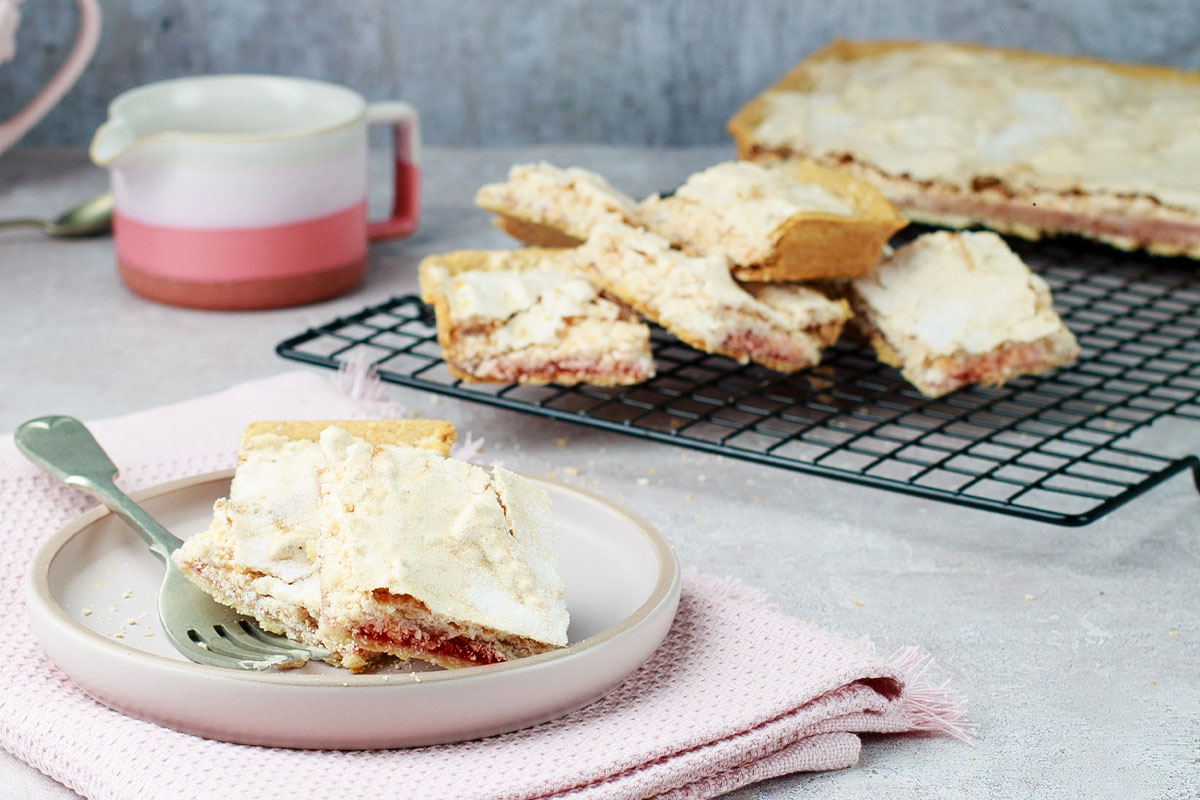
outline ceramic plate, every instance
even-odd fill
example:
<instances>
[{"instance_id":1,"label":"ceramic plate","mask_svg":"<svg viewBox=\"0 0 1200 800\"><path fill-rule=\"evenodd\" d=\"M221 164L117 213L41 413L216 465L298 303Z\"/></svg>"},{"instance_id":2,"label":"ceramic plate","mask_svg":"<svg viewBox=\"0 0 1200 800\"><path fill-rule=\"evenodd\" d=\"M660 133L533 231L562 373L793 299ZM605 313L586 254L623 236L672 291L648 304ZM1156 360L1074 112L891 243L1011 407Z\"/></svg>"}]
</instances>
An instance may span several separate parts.
<instances>
[{"instance_id":1,"label":"ceramic plate","mask_svg":"<svg viewBox=\"0 0 1200 800\"><path fill-rule=\"evenodd\" d=\"M459 741L515 730L554 718L596 700L634 671L662 642L674 618L680 587L679 567L667 542L649 524L601 497L564 484L534 478L552 495L560 568L571 618L567 648L502 664L451 670L410 668L359 675L321 663L290 671L246 672L194 664L175 651L157 619L156 598L163 568L137 536L105 508L96 508L67 525L38 550L29 573L29 611L35 635L58 666L92 697L119 711L195 735L241 743L289 747L345 749L416 746ZM150 513L184 538L207 527L214 499L228 494L231 471L174 482L136 495Z\"/></svg>"}]
</instances>

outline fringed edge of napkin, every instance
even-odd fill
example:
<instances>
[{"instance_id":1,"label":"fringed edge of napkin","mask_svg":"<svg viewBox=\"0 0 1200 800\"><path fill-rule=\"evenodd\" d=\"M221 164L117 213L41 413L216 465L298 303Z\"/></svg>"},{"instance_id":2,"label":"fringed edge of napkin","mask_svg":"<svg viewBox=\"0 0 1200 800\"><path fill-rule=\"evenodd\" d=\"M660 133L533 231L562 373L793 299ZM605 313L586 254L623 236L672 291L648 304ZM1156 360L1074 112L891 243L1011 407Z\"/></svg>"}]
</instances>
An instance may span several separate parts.
<instances>
[{"instance_id":1,"label":"fringed edge of napkin","mask_svg":"<svg viewBox=\"0 0 1200 800\"><path fill-rule=\"evenodd\" d=\"M907 732L946 736L973 746L977 726L967 720L967 703L965 698L951 686L949 677L935 684L932 674L936 663L932 655L918 646L897 647L890 655L882 657L870 637L864 636L854 643L869 657L878 660L898 676L902 686L898 699L898 709L905 719ZM745 584L733 577L717 578L703 575L690 566L685 571L691 579L703 581L707 590L737 600L760 606L774 612L780 611L778 604L773 602L765 591Z\"/></svg>"},{"instance_id":2,"label":"fringed edge of napkin","mask_svg":"<svg viewBox=\"0 0 1200 800\"><path fill-rule=\"evenodd\" d=\"M929 674L935 664L934 657L919 646L900 647L884 660L900 675L904 686L900 699L900 708L910 723L912 731L947 736L973 746L977 726L966 719L966 699L950 686L949 677L939 683L931 683ZM876 652L874 644L865 637L860 644L872 655Z\"/></svg>"},{"instance_id":3,"label":"fringed edge of napkin","mask_svg":"<svg viewBox=\"0 0 1200 800\"><path fill-rule=\"evenodd\" d=\"M893 704L884 714L870 710L843 729L812 729L795 738L795 731L775 739L780 725L786 725L786 714L737 735L747 740L756 737L768 739L739 756L724 755L725 762L711 764L709 774L680 782L665 769L686 752L674 753L589 783L583 783L536 796L538 800L651 797L655 800L700 800L773 778L793 773L847 768L858 762L862 733L946 736L971 745L975 726L966 720L966 700L945 681L934 684L930 679L935 661L921 647L899 647L887 658L881 657L868 636L855 641L846 640L846 644L877 665L882 680L868 682ZM784 614L765 590L747 585L735 577L718 577L687 566L684 571L685 582L709 595L716 595L760 609ZM699 745L695 750L705 750L718 742Z\"/></svg>"}]
</instances>

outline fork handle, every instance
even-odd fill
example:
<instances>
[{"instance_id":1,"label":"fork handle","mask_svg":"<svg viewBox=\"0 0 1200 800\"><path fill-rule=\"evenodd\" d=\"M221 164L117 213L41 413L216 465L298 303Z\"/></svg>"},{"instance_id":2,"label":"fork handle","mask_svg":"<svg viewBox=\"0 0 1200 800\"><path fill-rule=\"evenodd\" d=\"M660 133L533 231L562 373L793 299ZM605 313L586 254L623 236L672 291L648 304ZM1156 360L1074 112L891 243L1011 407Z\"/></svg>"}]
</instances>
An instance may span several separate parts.
<instances>
[{"instance_id":1,"label":"fork handle","mask_svg":"<svg viewBox=\"0 0 1200 800\"><path fill-rule=\"evenodd\" d=\"M68 485L82 490L95 497L127 523L149 545L149 549L164 563L168 563L170 554L181 546L182 541L159 523L114 484L118 472L116 467L84 424L74 417L54 415L34 419L21 424L14 433L14 442L27 458L49 474Z\"/></svg>"}]
</instances>

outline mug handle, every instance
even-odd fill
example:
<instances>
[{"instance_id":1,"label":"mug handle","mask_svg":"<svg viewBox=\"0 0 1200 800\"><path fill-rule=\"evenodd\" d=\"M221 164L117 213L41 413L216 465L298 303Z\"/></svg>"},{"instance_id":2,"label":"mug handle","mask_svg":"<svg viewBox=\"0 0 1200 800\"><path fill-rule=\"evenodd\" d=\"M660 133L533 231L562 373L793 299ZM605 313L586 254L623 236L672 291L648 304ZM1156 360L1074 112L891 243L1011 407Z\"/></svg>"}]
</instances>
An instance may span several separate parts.
<instances>
[{"instance_id":1,"label":"mug handle","mask_svg":"<svg viewBox=\"0 0 1200 800\"><path fill-rule=\"evenodd\" d=\"M80 15L79 28L74 45L63 63L51 79L26 106L0 125L0 154L6 150L17 141L49 111L76 81L89 62L97 46L101 24L101 12L96 0L75 0Z\"/></svg>"},{"instance_id":2,"label":"mug handle","mask_svg":"<svg viewBox=\"0 0 1200 800\"><path fill-rule=\"evenodd\" d=\"M418 115L414 107L407 103L396 101L370 103L366 111L368 124L391 124L392 130L394 169L394 185L391 217L384 220L368 222L367 233L370 242L411 235L416 230L419 218L420 198L420 136Z\"/></svg>"}]
</instances>

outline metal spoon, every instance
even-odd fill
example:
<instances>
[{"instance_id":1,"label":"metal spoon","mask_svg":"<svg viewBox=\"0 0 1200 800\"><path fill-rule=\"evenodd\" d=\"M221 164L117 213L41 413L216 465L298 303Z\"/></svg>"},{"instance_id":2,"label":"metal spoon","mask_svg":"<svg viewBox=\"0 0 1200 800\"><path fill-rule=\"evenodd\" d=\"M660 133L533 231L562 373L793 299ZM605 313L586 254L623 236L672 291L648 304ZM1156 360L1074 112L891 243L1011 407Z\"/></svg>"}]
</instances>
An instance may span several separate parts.
<instances>
[{"instance_id":1,"label":"metal spoon","mask_svg":"<svg viewBox=\"0 0 1200 800\"><path fill-rule=\"evenodd\" d=\"M23 218L0 220L0 229L12 227L37 227L51 237L67 237L90 236L108 232L112 226L113 199L111 193L106 192L70 209L53 220L44 220L32 218Z\"/></svg>"}]
</instances>

